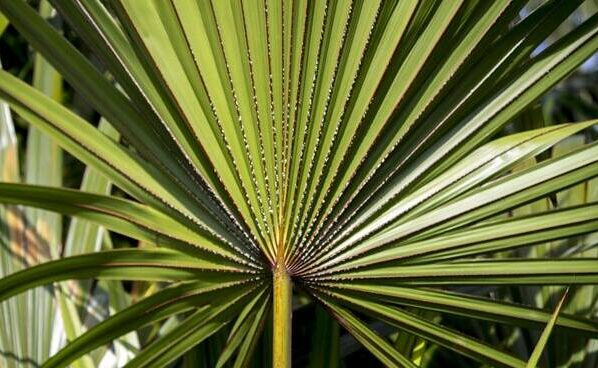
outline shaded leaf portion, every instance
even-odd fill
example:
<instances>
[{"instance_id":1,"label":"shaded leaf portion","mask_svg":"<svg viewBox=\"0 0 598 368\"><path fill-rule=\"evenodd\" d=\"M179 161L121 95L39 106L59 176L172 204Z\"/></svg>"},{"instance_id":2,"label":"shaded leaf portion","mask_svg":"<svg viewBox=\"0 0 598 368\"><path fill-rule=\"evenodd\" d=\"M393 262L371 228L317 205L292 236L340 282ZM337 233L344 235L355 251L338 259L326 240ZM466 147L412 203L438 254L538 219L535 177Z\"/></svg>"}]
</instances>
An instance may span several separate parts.
<instances>
[{"instance_id":1,"label":"shaded leaf portion","mask_svg":"<svg viewBox=\"0 0 598 368\"><path fill-rule=\"evenodd\" d=\"M200 308L183 320L179 326L155 341L144 349L132 360L128 363L127 367L142 367L151 364L158 366L164 366L176 359L187 351L224 327L242 307L243 302L246 302L254 296L256 291L254 286L253 290L249 289L242 292L230 293L223 293L214 297L210 302L210 307Z\"/></svg>"},{"instance_id":2,"label":"shaded leaf portion","mask_svg":"<svg viewBox=\"0 0 598 368\"><path fill-rule=\"evenodd\" d=\"M246 366L250 358L250 354L254 347L260 335L259 331L263 326L269 304L268 299L271 297L269 292L263 291L257 295L248 303L244 307L236 318L236 320L230 331L226 344L219 356L216 366L221 367L225 366L232 358L236 354L234 361L234 367L241 367Z\"/></svg>"},{"instance_id":3,"label":"shaded leaf portion","mask_svg":"<svg viewBox=\"0 0 598 368\"><path fill-rule=\"evenodd\" d=\"M313 322L309 366L311 368L331 368L338 367L340 363L340 333L338 323L322 308L318 306L315 309L315 316Z\"/></svg>"},{"instance_id":4,"label":"shaded leaf portion","mask_svg":"<svg viewBox=\"0 0 598 368\"><path fill-rule=\"evenodd\" d=\"M398 352L391 344L378 334L370 329L367 325L354 316L351 312L344 308L333 303L322 296L320 300L330 311L344 328L348 331L386 366L393 366L410 368L414 368L417 366L403 355Z\"/></svg>"},{"instance_id":5,"label":"shaded leaf portion","mask_svg":"<svg viewBox=\"0 0 598 368\"><path fill-rule=\"evenodd\" d=\"M265 302L259 310L247 332L244 339L239 347L238 353L235 359L234 366L236 368L246 367L251 361L253 356L251 355L255 352L259 340L262 335L261 331L263 330L267 316L266 314L269 310L269 302Z\"/></svg>"},{"instance_id":6,"label":"shaded leaf portion","mask_svg":"<svg viewBox=\"0 0 598 368\"><path fill-rule=\"evenodd\" d=\"M329 294L344 304L347 304L394 326L437 344L465 355L484 363L503 366L514 367L524 367L525 363L517 358L501 351L489 345L483 343L446 327L441 326L397 308L395 308L378 303L342 295L335 293Z\"/></svg>"}]
</instances>

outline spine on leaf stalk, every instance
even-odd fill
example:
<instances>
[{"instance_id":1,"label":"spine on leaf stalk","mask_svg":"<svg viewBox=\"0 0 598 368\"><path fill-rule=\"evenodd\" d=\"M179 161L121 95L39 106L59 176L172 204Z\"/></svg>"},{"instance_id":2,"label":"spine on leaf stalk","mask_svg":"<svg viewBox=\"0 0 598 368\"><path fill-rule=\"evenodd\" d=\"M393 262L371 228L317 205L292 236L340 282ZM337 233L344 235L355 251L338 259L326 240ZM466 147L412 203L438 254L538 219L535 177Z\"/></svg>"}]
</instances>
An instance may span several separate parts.
<instances>
[{"instance_id":1,"label":"spine on leaf stalk","mask_svg":"<svg viewBox=\"0 0 598 368\"><path fill-rule=\"evenodd\" d=\"M291 367L292 308L292 281L284 265L284 261L280 260L275 267L273 271L273 324L274 328L273 335L273 368L286 368Z\"/></svg>"}]
</instances>

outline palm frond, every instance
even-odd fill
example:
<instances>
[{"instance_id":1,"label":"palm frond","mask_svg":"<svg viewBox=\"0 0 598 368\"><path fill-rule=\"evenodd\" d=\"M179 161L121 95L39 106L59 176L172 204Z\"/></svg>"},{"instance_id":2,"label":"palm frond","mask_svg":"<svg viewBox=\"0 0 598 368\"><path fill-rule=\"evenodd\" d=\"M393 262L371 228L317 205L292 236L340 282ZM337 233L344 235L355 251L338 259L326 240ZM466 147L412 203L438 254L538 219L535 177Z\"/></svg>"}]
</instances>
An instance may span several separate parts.
<instances>
[{"instance_id":1,"label":"palm frond","mask_svg":"<svg viewBox=\"0 0 598 368\"><path fill-rule=\"evenodd\" d=\"M30 85L7 72L0 70L0 97L31 126L27 157L38 180L28 184L15 183L18 166L9 122L2 125L2 180L0 192L7 245L19 241L9 237L12 209L26 206L74 217L62 252L60 231L47 238L54 260L21 270L3 258L0 298L8 316L22 316L15 302L28 289L74 279L157 281L144 297L88 329L80 319L84 308L59 295L70 341L56 354L33 357L46 367L64 366L126 334L170 320L170 327L146 340L126 366L168 366L214 336L226 336L216 366L247 366L265 328L270 330L274 367L291 366L291 331L294 291L305 292L386 366L416 367L421 359L371 328L367 321L372 318L424 342L492 366L522 367L529 361L417 313L422 310L523 327L561 327L591 339L598 336L598 323L593 315L512 302L471 295L454 287L535 285L539 287L598 284L598 259L594 252L552 257L546 252L523 254L524 250L598 232L598 203L593 199L567 205L561 194L598 176L598 144L589 140L557 155L554 149L596 127L597 120L547 126L532 121L532 129L508 135L504 128L598 50L598 15L593 15L542 50L537 48L580 6L581 0L546 0L527 16L519 16L527 1L356 1L258 0L192 1L54 0L50 2L94 54L83 53L24 1L0 0L0 12L56 70L47 75L61 76L102 116L98 127L49 96L41 78ZM89 167L80 190L55 187L49 164L42 164L59 146ZM99 250L104 230L126 235L151 247L125 250ZM525 212L528 205L554 196L564 206ZM76 284L79 293L90 293L88 281ZM14 332L22 331L15 320L2 322ZM8 350L21 358L28 354L9 344ZM122 299L122 290L112 289L112 299ZM112 185L125 193L120 196L111 193Z\"/></svg>"}]
</instances>

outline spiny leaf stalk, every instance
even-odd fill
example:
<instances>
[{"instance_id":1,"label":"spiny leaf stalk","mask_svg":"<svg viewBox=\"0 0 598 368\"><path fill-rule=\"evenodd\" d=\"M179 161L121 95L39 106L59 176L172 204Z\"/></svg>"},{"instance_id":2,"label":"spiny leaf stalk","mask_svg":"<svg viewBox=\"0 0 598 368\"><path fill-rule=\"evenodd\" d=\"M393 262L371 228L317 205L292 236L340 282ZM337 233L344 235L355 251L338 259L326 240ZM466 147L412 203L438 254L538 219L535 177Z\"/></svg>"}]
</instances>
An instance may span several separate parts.
<instances>
[{"instance_id":1,"label":"spiny leaf stalk","mask_svg":"<svg viewBox=\"0 0 598 368\"><path fill-rule=\"evenodd\" d=\"M275 368L289 368L291 364L292 321L292 294L293 282L283 263L278 263L273 271L273 321L274 325L273 338L273 363Z\"/></svg>"}]
</instances>

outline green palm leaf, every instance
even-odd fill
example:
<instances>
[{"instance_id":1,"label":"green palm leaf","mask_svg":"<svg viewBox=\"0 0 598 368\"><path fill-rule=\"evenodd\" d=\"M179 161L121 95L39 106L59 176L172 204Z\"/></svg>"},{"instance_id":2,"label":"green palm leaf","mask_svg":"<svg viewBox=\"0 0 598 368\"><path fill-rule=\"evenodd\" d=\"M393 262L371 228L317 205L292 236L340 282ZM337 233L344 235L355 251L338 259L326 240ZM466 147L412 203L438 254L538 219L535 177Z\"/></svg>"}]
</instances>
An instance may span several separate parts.
<instances>
[{"instance_id":1,"label":"green palm leaf","mask_svg":"<svg viewBox=\"0 0 598 368\"><path fill-rule=\"evenodd\" d=\"M47 95L40 79L31 86L7 72L0 71L0 97L31 126L27 158L36 180L20 185L11 124L3 123L1 133L11 143L0 147L3 243L20 242L10 235L14 210L24 206L48 220L56 216L29 207L73 217L63 252L58 224L48 241L54 260L21 270L3 256L0 298L6 327L19 334L19 292L75 278L77 294L91 293L88 279L157 281L145 296L128 306L119 284L109 284L111 300L120 310L93 327L84 326L83 306L58 294L69 341L57 354L34 356L35 362L50 367L95 363L87 354L124 335L149 326L163 332L148 335L127 366L167 366L215 336L225 336L216 366L248 366L259 341L272 345L273 367L288 367L291 363L293 295L300 291L325 308L342 326L386 366L417 367L422 358L389 340L368 324L372 318L423 341L422 346L437 346L492 366L524 367L526 362L511 353L420 315L421 310L522 327L555 326L580 333L585 339L598 337L598 323L592 316L505 301L472 295L459 286L570 285L598 284L598 259L594 252L551 257L539 247L598 232L598 204L593 199L528 213L529 205L550 197L565 204L563 193L598 176L598 145L587 141L561 154L550 155L550 150L595 128L597 121L552 125L505 136L504 128L598 50L598 14L591 17L539 52L538 48L582 1L548 0L524 18L520 14L526 1L367 1L247 0L199 1L52 0L53 6L103 64L99 67L22 0L0 0L0 12L55 69L103 118L97 127ZM88 166L80 191L60 187L40 164L60 147ZM98 239L106 229L152 246L123 250L100 250ZM18 346L6 345L5 332L0 342L20 358L26 355ZM313 366L324 364L326 358L321 352L311 360ZM111 194L112 184L126 196ZM9 111L3 104L2 117L5 121Z\"/></svg>"}]
</instances>

